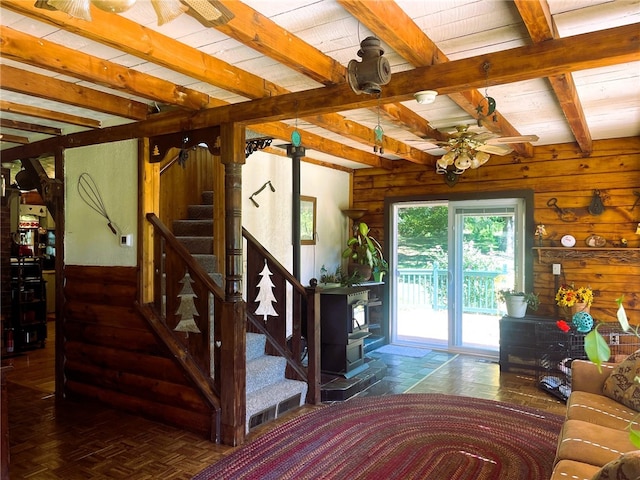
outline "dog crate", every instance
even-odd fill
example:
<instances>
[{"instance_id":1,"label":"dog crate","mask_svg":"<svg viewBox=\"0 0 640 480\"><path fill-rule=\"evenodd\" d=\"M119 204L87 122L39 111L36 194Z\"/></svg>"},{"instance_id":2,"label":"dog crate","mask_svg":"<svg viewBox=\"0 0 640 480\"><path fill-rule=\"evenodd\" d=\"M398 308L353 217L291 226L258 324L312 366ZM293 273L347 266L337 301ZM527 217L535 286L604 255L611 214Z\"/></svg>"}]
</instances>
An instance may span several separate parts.
<instances>
[{"instance_id":1,"label":"dog crate","mask_svg":"<svg viewBox=\"0 0 640 480\"><path fill-rule=\"evenodd\" d=\"M587 359L585 351L585 338L587 334L574 331L564 332L557 327L556 323L540 322L536 327L536 344L538 352L537 377L537 384L540 389L566 402L571 390L571 362L576 359ZM635 334L622 331L618 323L607 323L599 325L598 330L610 347L611 355L609 362L619 362L640 348L640 340Z\"/></svg>"}]
</instances>

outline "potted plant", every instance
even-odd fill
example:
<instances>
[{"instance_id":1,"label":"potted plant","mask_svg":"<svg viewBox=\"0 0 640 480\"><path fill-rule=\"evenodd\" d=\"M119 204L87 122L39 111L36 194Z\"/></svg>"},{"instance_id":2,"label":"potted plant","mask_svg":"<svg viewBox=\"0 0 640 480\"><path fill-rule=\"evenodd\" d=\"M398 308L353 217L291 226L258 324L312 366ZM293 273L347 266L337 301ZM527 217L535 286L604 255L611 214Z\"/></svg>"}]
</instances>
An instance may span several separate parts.
<instances>
[{"instance_id":1,"label":"potted plant","mask_svg":"<svg viewBox=\"0 0 640 480\"><path fill-rule=\"evenodd\" d=\"M498 290L497 294L498 300L506 304L507 311L507 315L514 318L523 318L526 314L527 308L536 311L540 303L538 295L532 292L528 293L511 289Z\"/></svg>"},{"instance_id":2,"label":"potted plant","mask_svg":"<svg viewBox=\"0 0 640 480\"><path fill-rule=\"evenodd\" d=\"M360 221L354 229L354 234L347 242L347 248L342 252L342 257L349 259L348 271L350 275L357 270L364 281L369 280L375 267L380 271L388 268L387 264L383 257L381 245L375 238L369 235L370 230L367 224Z\"/></svg>"}]
</instances>

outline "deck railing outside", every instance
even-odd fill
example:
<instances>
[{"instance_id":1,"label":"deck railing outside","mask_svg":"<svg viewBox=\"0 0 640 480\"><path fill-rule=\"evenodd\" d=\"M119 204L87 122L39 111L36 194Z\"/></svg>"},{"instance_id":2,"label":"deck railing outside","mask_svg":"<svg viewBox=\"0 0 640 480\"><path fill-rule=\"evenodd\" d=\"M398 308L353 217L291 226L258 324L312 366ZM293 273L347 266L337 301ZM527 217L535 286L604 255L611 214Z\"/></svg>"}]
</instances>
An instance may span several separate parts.
<instances>
[{"instance_id":1,"label":"deck railing outside","mask_svg":"<svg viewBox=\"0 0 640 480\"><path fill-rule=\"evenodd\" d=\"M442 310L447 309L448 286L448 271L444 269L439 269L436 263L433 269L398 269L398 303L405 306L424 307L429 307L434 310ZM482 271L468 270L463 272L463 311L469 313L480 313L499 314L496 296L496 278L506 272L500 271Z\"/></svg>"}]
</instances>

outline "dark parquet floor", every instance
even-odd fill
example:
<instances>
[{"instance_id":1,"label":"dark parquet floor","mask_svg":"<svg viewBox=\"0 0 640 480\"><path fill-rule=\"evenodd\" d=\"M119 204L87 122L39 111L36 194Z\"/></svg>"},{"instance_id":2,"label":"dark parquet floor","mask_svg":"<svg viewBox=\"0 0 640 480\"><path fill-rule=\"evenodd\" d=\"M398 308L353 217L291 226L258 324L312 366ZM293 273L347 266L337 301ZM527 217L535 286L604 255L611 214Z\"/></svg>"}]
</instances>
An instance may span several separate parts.
<instances>
[{"instance_id":1,"label":"dark parquet floor","mask_svg":"<svg viewBox=\"0 0 640 480\"><path fill-rule=\"evenodd\" d=\"M207 466L233 451L232 447L216 445L188 432L112 410L96 404L63 402L57 406L54 397L54 341L53 322L50 322L47 348L30 351L10 359L3 359L2 365L13 365L13 370L7 374L8 388L10 440L10 475L12 480L27 479L101 480L114 479L189 479ZM411 368L412 362L405 357L389 357L390 368L387 377L362 395L379 395L398 393L398 388L409 393L439 393L471 396L531 406L564 415L565 405L536 388L532 377L514 373L500 373L497 363L473 356L443 354L445 362L423 375ZM249 439L260 435L291 418L321 407L307 406L296 410L271 423L257 428L250 433Z\"/></svg>"}]
</instances>

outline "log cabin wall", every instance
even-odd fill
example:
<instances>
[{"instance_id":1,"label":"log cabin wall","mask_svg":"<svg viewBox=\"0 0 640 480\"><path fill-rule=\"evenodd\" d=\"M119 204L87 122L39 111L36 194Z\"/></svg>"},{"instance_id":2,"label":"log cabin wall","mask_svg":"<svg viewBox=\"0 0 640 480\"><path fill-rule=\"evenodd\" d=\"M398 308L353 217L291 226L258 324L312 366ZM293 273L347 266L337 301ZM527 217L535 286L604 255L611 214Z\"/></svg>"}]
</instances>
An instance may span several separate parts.
<instances>
[{"instance_id":1,"label":"log cabin wall","mask_svg":"<svg viewBox=\"0 0 640 480\"><path fill-rule=\"evenodd\" d=\"M552 262L562 264L561 281L581 286L590 286L594 289L595 299L591 312L597 321L616 321L616 299L624 294L624 302L630 321L640 324L640 262L636 248L640 248L640 235L635 234L640 218L640 204L632 207L637 198L634 194L640 187L640 138L634 138L594 141L594 152L587 158L583 157L575 144L569 144L535 147L533 158L492 155L488 163L476 170L467 170L454 187L446 186L442 176L434 173L432 166L423 166L403 161L395 162L392 171L377 168L356 170L353 176L353 208L363 208L369 211L362 220L368 223L375 237L383 240L385 225L384 198L413 198L428 195L436 195L445 198L452 194L530 189L534 192L534 221L545 225L547 234L542 245L559 247L562 235L571 234L576 238L576 247L585 246L586 237L593 234L603 236L607 242L604 258L596 258L595 250L581 258L573 259L561 258ZM534 291L540 295L541 305L537 313L541 315L556 315L554 279L550 263L541 263L534 248L533 269ZM562 221L555 210L546 205L554 196L561 208L572 209L578 218L573 222ZM591 215L588 210L595 189L599 190L606 210L600 215ZM623 237L628 241L627 251L617 249ZM534 236L533 231L525 233Z\"/></svg>"},{"instance_id":2,"label":"log cabin wall","mask_svg":"<svg viewBox=\"0 0 640 480\"><path fill-rule=\"evenodd\" d=\"M90 398L128 412L187 429L211 438L211 413L198 392L189 384L180 367L163 345L158 342L149 326L134 306L137 296L138 268L126 267L65 266L64 349L65 396L73 398Z\"/></svg>"}]
</instances>

